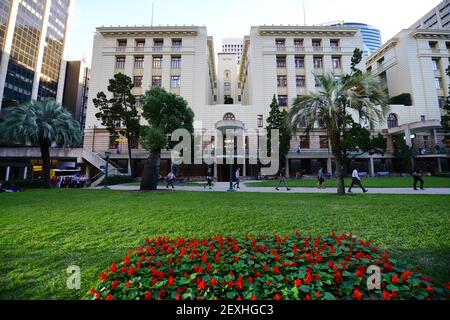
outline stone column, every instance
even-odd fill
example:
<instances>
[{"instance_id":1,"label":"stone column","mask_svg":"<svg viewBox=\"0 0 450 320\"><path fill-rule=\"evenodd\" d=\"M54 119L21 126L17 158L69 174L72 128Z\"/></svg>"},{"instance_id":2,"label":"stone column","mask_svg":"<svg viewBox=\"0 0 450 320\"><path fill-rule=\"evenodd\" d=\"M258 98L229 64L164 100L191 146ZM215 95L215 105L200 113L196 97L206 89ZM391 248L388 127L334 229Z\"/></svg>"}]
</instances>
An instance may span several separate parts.
<instances>
[{"instance_id":1,"label":"stone column","mask_svg":"<svg viewBox=\"0 0 450 320\"><path fill-rule=\"evenodd\" d=\"M370 158L370 175L371 177L375 177L375 173L374 158L372 155Z\"/></svg>"},{"instance_id":2,"label":"stone column","mask_svg":"<svg viewBox=\"0 0 450 320\"><path fill-rule=\"evenodd\" d=\"M438 157L437 160L437 172L438 174L442 173L442 167L441 158Z\"/></svg>"},{"instance_id":3,"label":"stone column","mask_svg":"<svg viewBox=\"0 0 450 320\"><path fill-rule=\"evenodd\" d=\"M411 132L409 128L409 127L405 129L406 144L410 147L413 147L411 136Z\"/></svg>"},{"instance_id":4,"label":"stone column","mask_svg":"<svg viewBox=\"0 0 450 320\"><path fill-rule=\"evenodd\" d=\"M289 178L290 176L290 165L289 158L286 158L286 173L285 171L286 178Z\"/></svg>"},{"instance_id":5,"label":"stone column","mask_svg":"<svg viewBox=\"0 0 450 320\"><path fill-rule=\"evenodd\" d=\"M327 172L332 175L333 173L332 161L331 156L329 159L328 157L327 164Z\"/></svg>"}]
</instances>

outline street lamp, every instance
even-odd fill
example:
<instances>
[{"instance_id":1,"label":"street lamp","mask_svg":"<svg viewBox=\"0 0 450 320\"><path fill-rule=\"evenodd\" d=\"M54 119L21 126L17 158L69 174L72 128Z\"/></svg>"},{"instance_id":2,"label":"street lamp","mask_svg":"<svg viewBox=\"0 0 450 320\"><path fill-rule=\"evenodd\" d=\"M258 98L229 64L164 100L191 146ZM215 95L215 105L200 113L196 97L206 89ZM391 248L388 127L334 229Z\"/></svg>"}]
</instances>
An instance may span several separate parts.
<instances>
[{"instance_id":1,"label":"street lamp","mask_svg":"<svg viewBox=\"0 0 450 320\"><path fill-rule=\"evenodd\" d=\"M228 192L235 192L234 188L233 187L233 173L234 153L234 141L233 139L229 139L225 141L227 152L230 156L231 160L229 164L229 175L230 183L229 187Z\"/></svg>"},{"instance_id":2,"label":"street lamp","mask_svg":"<svg viewBox=\"0 0 450 320\"><path fill-rule=\"evenodd\" d=\"M107 152L109 151L105 152L106 167L105 168L105 176L104 185L103 189L105 190L109 190L110 188L108 186L108 182L109 164L109 160L111 156L111 152Z\"/></svg>"}]
</instances>

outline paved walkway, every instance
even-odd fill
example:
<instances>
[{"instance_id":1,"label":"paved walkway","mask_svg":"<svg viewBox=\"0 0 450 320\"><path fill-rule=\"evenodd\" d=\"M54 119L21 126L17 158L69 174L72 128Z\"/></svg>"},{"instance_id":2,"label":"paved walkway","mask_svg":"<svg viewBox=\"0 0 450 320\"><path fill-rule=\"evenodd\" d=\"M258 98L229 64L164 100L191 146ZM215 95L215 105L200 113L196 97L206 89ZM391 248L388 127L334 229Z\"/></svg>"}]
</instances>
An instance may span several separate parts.
<instances>
[{"instance_id":1,"label":"paved walkway","mask_svg":"<svg viewBox=\"0 0 450 320\"><path fill-rule=\"evenodd\" d=\"M368 194L378 194L421 195L450 195L450 188L432 188L421 191L415 191L411 188L368 188ZM251 193L294 193L298 194L303 193L309 194L313 193L324 194L332 194L336 193L336 188L330 188L323 190L319 190L315 188L294 188L290 191L280 188L280 191L276 191L274 188L260 187L247 187L245 183L241 183L241 188L237 190L238 192ZM229 188L229 183L220 182L215 184L214 188L212 190L206 189L200 186L176 186L175 190L180 191L203 192L226 192ZM139 191L139 186L118 185L110 187L112 190L133 191ZM362 194L362 190L354 188L353 193L355 194ZM159 190L168 190L163 187L159 187Z\"/></svg>"}]
</instances>

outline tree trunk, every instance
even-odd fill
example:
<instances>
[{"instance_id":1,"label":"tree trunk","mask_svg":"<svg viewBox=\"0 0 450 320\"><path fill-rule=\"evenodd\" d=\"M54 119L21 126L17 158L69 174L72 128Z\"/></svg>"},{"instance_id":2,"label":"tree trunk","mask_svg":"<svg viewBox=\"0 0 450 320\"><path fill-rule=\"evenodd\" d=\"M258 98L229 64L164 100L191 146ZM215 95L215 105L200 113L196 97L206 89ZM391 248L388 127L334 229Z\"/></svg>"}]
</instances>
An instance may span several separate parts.
<instances>
[{"instance_id":1,"label":"tree trunk","mask_svg":"<svg viewBox=\"0 0 450 320\"><path fill-rule=\"evenodd\" d=\"M129 160L128 166L130 175L134 178L135 176L135 172L133 163L132 154L131 137L129 134L127 137L128 156L128 162Z\"/></svg>"},{"instance_id":2,"label":"tree trunk","mask_svg":"<svg viewBox=\"0 0 450 320\"><path fill-rule=\"evenodd\" d=\"M149 158L145 161L144 171L141 184L141 191L156 191L158 186L160 169L161 157L161 151L159 150L157 151L151 151Z\"/></svg>"},{"instance_id":3,"label":"tree trunk","mask_svg":"<svg viewBox=\"0 0 450 320\"><path fill-rule=\"evenodd\" d=\"M50 161L50 144L49 142L45 140L41 140L40 145L41 156L43 163L43 179L45 183L46 188L50 188L50 172L51 168Z\"/></svg>"},{"instance_id":4,"label":"tree trunk","mask_svg":"<svg viewBox=\"0 0 450 320\"><path fill-rule=\"evenodd\" d=\"M340 195L344 195L346 194L345 187L345 183L344 179L345 175L344 170L344 161L342 153L341 144L340 134L339 133L335 133L330 135L330 138L332 146L332 151L336 161L336 166L337 188L337 194Z\"/></svg>"}]
</instances>

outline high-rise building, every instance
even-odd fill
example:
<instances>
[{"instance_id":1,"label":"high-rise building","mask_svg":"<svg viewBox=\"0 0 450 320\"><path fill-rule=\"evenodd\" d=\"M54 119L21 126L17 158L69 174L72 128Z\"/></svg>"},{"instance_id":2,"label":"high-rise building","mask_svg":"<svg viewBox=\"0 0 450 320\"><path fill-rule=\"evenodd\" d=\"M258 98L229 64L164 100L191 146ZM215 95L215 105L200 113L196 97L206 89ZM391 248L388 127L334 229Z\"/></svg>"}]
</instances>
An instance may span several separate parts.
<instances>
[{"instance_id":1,"label":"high-rise building","mask_svg":"<svg viewBox=\"0 0 450 320\"><path fill-rule=\"evenodd\" d=\"M358 28L362 35L364 47L364 54L366 58L377 50L382 46L382 41L381 34L380 30L372 26L363 23L347 22L342 21L337 23L336 22L323 25L332 26L341 26Z\"/></svg>"},{"instance_id":2,"label":"high-rise building","mask_svg":"<svg viewBox=\"0 0 450 320\"><path fill-rule=\"evenodd\" d=\"M237 61L239 65L241 62L243 51L243 38L226 38L222 40L222 53L235 53L237 57Z\"/></svg>"},{"instance_id":3,"label":"high-rise building","mask_svg":"<svg viewBox=\"0 0 450 320\"><path fill-rule=\"evenodd\" d=\"M450 29L450 0L444 0L437 6L411 26L410 29Z\"/></svg>"},{"instance_id":4,"label":"high-rise building","mask_svg":"<svg viewBox=\"0 0 450 320\"><path fill-rule=\"evenodd\" d=\"M41 100L47 98L53 98L61 102L64 88L65 66L63 60L68 29L68 24L73 0L0 0L0 44L1 54L0 77L0 108L14 106L29 100Z\"/></svg>"}]
</instances>

